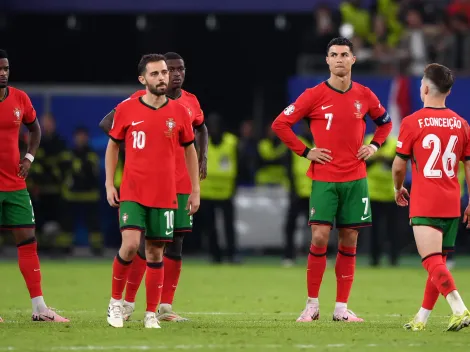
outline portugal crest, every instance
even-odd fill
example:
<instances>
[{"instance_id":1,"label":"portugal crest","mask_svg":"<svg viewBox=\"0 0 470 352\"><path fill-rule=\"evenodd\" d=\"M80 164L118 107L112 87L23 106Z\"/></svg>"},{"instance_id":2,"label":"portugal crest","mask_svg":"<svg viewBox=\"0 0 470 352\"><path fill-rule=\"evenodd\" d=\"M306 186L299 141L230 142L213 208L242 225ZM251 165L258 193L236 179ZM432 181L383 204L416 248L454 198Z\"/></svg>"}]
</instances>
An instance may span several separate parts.
<instances>
[{"instance_id":1,"label":"portugal crest","mask_svg":"<svg viewBox=\"0 0 470 352\"><path fill-rule=\"evenodd\" d=\"M122 219L124 223L127 223L128 218L128 214L126 213L125 212L122 216Z\"/></svg>"},{"instance_id":2,"label":"portugal crest","mask_svg":"<svg viewBox=\"0 0 470 352\"><path fill-rule=\"evenodd\" d=\"M166 122L166 125L168 129L165 133L166 136L170 138L173 136L174 132L175 131L173 131L176 126L176 123L173 118L169 118Z\"/></svg>"},{"instance_id":3,"label":"portugal crest","mask_svg":"<svg viewBox=\"0 0 470 352\"><path fill-rule=\"evenodd\" d=\"M13 111L14 117L15 115L16 120L20 120L21 116L21 110L19 108L15 108Z\"/></svg>"},{"instance_id":4,"label":"portugal crest","mask_svg":"<svg viewBox=\"0 0 470 352\"><path fill-rule=\"evenodd\" d=\"M356 118L361 119L363 118L363 115L361 111L362 107L362 105L360 101L356 100L354 104L355 108L356 108L356 112L354 113L356 117Z\"/></svg>"}]
</instances>

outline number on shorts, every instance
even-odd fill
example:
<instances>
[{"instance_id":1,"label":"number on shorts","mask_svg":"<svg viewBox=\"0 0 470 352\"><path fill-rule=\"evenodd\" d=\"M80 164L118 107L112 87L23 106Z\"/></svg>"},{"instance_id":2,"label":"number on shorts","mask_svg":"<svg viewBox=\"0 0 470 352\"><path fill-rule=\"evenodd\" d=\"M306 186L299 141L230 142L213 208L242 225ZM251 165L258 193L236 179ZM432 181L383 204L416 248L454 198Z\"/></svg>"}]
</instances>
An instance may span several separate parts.
<instances>
[{"instance_id":1,"label":"number on shorts","mask_svg":"<svg viewBox=\"0 0 470 352\"><path fill-rule=\"evenodd\" d=\"M326 130L330 130L332 122L333 116L333 114L331 113L325 113L325 119L329 120L328 121L327 125Z\"/></svg>"},{"instance_id":2,"label":"number on shorts","mask_svg":"<svg viewBox=\"0 0 470 352\"><path fill-rule=\"evenodd\" d=\"M429 158L424 167L423 171L423 175L427 178L442 178L442 171L434 169L438 161L439 156L441 152L441 141L437 135L433 134L427 134L423 140L422 145L424 149L430 149L432 144L433 149ZM442 168L447 176L451 178L455 177L455 170L454 170L457 160L456 154L454 153L454 149L458 141L458 136L452 134L444 152L441 159L442 164Z\"/></svg>"},{"instance_id":3,"label":"number on shorts","mask_svg":"<svg viewBox=\"0 0 470 352\"><path fill-rule=\"evenodd\" d=\"M174 226L174 211L166 211L165 210L164 215L166 219L166 222L167 230L172 230Z\"/></svg>"},{"instance_id":4,"label":"number on shorts","mask_svg":"<svg viewBox=\"0 0 470 352\"><path fill-rule=\"evenodd\" d=\"M136 149L143 149L145 146L146 140L146 136L145 132L141 131L132 131L132 135L134 139L133 142L133 148Z\"/></svg>"},{"instance_id":5,"label":"number on shorts","mask_svg":"<svg viewBox=\"0 0 470 352\"><path fill-rule=\"evenodd\" d=\"M31 199L30 202L32 213L32 222L35 222L35 216L33 207Z\"/></svg>"},{"instance_id":6,"label":"number on shorts","mask_svg":"<svg viewBox=\"0 0 470 352\"><path fill-rule=\"evenodd\" d=\"M193 224L193 215L190 215L189 218L189 222L191 227Z\"/></svg>"},{"instance_id":7,"label":"number on shorts","mask_svg":"<svg viewBox=\"0 0 470 352\"><path fill-rule=\"evenodd\" d=\"M369 208L369 199L367 197L363 197L365 198L362 198L362 203L366 204L365 205L364 211L364 215L367 215Z\"/></svg>"}]
</instances>

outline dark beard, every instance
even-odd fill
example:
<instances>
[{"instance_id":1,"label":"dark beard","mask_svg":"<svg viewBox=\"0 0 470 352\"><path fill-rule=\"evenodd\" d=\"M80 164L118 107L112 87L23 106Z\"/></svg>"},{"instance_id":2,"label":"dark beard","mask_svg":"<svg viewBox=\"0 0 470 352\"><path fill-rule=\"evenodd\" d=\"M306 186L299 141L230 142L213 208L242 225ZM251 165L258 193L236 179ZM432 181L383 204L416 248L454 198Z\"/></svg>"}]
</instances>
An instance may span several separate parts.
<instances>
[{"instance_id":1,"label":"dark beard","mask_svg":"<svg viewBox=\"0 0 470 352\"><path fill-rule=\"evenodd\" d=\"M159 85L161 86L154 87L148 86L149 91L154 95L159 96L165 95L167 90L167 86L165 85L166 86ZM166 89L161 89L163 87Z\"/></svg>"},{"instance_id":2,"label":"dark beard","mask_svg":"<svg viewBox=\"0 0 470 352\"><path fill-rule=\"evenodd\" d=\"M3 89L7 87L8 85L8 83L2 84L4 83L0 83L0 89Z\"/></svg>"}]
</instances>

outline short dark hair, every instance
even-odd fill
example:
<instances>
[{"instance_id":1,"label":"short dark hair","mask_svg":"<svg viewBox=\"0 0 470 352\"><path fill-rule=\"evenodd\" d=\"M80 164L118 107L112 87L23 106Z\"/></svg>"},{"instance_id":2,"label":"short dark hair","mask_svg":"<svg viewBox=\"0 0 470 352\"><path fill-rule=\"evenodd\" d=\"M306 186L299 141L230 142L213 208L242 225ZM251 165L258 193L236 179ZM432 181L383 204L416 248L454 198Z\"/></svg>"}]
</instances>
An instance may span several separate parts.
<instances>
[{"instance_id":1,"label":"short dark hair","mask_svg":"<svg viewBox=\"0 0 470 352\"><path fill-rule=\"evenodd\" d=\"M354 53L353 43L348 39L343 37L338 37L333 39L328 43L327 48L327 54L329 53L329 49L334 45L344 46L348 46L351 52Z\"/></svg>"},{"instance_id":2,"label":"short dark hair","mask_svg":"<svg viewBox=\"0 0 470 352\"><path fill-rule=\"evenodd\" d=\"M164 56L166 60L183 60L183 59L178 53L174 52L167 52Z\"/></svg>"},{"instance_id":3,"label":"short dark hair","mask_svg":"<svg viewBox=\"0 0 470 352\"><path fill-rule=\"evenodd\" d=\"M139 62L138 67L138 74L142 76L146 69L146 65L151 62L165 61L166 63L166 60L164 56L160 54L147 54L142 56Z\"/></svg>"},{"instance_id":4,"label":"short dark hair","mask_svg":"<svg viewBox=\"0 0 470 352\"><path fill-rule=\"evenodd\" d=\"M0 49L0 59L8 59L8 55L6 51L2 49Z\"/></svg>"},{"instance_id":5,"label":"short dark hair","mask_svg":"<svg viewBox=\"0 0 470 352\"><path fill-rule=\"evenodd\" d=\"M435 85L439 92L443 94L447 94L450 90L454 83L454 77L452 71L448 67L435 63L433 63L426 66L424 70L424 77L429 80Z\"/></svg>"}]
</instances>

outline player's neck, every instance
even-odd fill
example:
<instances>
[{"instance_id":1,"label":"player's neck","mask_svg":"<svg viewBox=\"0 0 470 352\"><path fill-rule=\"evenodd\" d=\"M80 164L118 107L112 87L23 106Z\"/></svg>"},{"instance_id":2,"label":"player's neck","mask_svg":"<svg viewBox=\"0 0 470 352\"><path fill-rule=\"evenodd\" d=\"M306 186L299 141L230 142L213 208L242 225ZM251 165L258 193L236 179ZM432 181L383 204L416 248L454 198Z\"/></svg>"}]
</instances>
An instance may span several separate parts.
<instances>
[{"instance_id":1,"label":"player's neck","mask_svg":"<svg viewBox=\"0 0 470 352\"><path fill-rule=\"evenodd\" d=\"M424 108L446 108L446 100L438 97L428 97L428 98L424 100L424 105L423 103Z\"/></svg>"},{"instance_id":2,"label":"player's neck","mask_svg":"<svg viewBox=\"0 0 470 352\"><path fill-rule=\"evenodd\" d=\"M4 88L0 88L0 101L3 101L5 98L6 93L7 89L6 87Z\"/></svg>"},{"instance_id":3,"label":"player's neck","mask_svg":"<svg viewBox=\"0 0 470 352\"><path fill-rule=\"evenodd\" d=\"M174 100L181 98L182 92L181 88L176 88L174 89L168 89L166 95L170 98Z\"/></svg>"},{"instance_id":4,"label":"player's neck","mask_svg":"<svg viewBox=\"0 0 470 352\"><path fill-rule=\"evenodd\" d=\"M143 100L146 104L158 109L166 103L168 98L167 99L166 95L162 95L158 96L153 94L149 92L147 92L142 98Z\"/></svg>"},{"instance_id":5,"label":"player's neck","mask_svg":"<svg viewBox=\"0 0 470 352\"><path fill-rule=\"evenodd\" d=\"M350 88L351 82L351 77L349 73L347 76L341 77L331 74L329 79L328 80L328 84L335 89L344 92Z\"/></svg>"}]
</instances>

